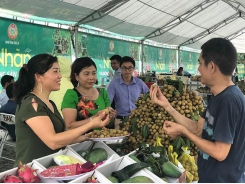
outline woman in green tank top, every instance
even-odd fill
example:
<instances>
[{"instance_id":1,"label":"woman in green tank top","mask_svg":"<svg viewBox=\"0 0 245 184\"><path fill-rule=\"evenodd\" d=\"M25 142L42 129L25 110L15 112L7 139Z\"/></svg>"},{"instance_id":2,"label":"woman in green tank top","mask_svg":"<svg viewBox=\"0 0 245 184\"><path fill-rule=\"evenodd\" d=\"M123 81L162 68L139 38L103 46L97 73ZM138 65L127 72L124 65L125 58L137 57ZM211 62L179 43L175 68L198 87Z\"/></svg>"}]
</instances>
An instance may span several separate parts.
<instances>
[{"instance_id":1,"label":"woman in green tank top","mask_svg":"<svg viewBox=\"0 0 245 184\"><path fill-rule=\"evenodd\" d=\"M97 116L97 113L101 110L107 108L110 110L109 116L112 120L116 115L116 111L109 106L111 106L109 97L107 91L103 88L98 89L93 87L97 80L97 68L93 60L87 57L81 57L83 58L78 58L72 63L71 69L70 80L74 87L73 89L68 89L65 94L61 106L62 112L64 119L66 123L66 128L71 129L79 127L85 125L92 119Z\"/></svg>"}]
</instances>

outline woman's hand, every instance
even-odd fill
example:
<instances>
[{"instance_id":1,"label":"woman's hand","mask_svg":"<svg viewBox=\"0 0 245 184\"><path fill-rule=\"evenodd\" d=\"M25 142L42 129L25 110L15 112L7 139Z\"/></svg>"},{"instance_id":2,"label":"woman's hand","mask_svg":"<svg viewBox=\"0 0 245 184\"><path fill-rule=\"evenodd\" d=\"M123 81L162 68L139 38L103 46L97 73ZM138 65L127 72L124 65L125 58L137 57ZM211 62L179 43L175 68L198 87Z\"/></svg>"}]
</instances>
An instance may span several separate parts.
<instances>
[{"instance_id":1,"label":"woman's hand","mask_svg":"<svg viewBox=\"0 0 245 184\"><path fill-rule=\"evenodd\" d=\"M106 114L104 110L99 112L98 112L92 119L89 123L91 123L93 128L97 128L106 126L109 122L109 114Z\"/></svg>"},{"instance_id":2,"label":"woman's hand","mask_svg":"<svg viewBox=\"0 0 245 184\"><path fill-rule=\"evenodd\" d=\"M78 137L74 142L75 143L79 143L85 141L89 139L89 134L92 134L90 133L86 134L83 135Z\"/></svg>"},{"instance_id":3,"label":"woman's hand","mask_svg":"<svg viewBox=\"0 0 245 184\"><path fill-rule=\"evenodd\" d=\"M159 105L166 109L166 106L167 108L170 104L166 98L162 93L159 87L158 86L154 86L152 85L150 89L150 95L151 101L155 104Z\"/></svg>"},{"instance_id":4,"label":"woman's hand","mask_svg":"<svg viewBox=\"0 0 245 184\"><path fill-rule=\"evenodd\" d=\"M103 113L107 111L107 112L109 111L109 117L110 119L115 118L117 114L116 110L112 109L114 108L108 107L107 108L103 110L98 111L92 118L93 120L94 118L99 116ZM108 109L108 111L106 110L107 109Z\"/></svg>"}]
</instances>

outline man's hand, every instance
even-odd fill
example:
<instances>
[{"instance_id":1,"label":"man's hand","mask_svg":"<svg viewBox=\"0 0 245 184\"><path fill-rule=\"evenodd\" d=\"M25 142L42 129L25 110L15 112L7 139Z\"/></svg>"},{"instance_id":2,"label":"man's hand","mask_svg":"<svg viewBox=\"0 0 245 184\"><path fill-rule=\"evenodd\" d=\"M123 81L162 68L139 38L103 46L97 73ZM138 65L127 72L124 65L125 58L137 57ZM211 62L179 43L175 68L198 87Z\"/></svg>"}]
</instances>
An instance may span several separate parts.
<instances>
[{"instance_id":1,"label":"man's hand","mask_svg":"<svg viewBox=\"0 0 245 184\"><path fill-rule=\"evenodd\" d=\"M164 108L168 107L170 104L166 98L162 93L159 87L158 86L154 86L152 85L150 89L150 95L151 101L155 104L157 104L163 107Z\"/></svg>"},{"instance_id":2,"label":"man's hand","mask_svg":"<svg viewBox=\"0 0 245 184\"><path fill-rule=\"evenodd\" d=\"M188 130L185 127L174 122L169 121L165 121L163 127L164 132L172 138L170 139L175 139L180 136L184 134L184 131Z\"/></svg>"},{"instance_id":3,"label":"man's hand","mask_svg":"<svg viewBox=\"0 0 245 184\"><path fill-rule=\"evenodd\" d=\"M110 119L112 119L116 117L117 113L117 111L110 107L109 108L109 115Z\"/></svg>"}]
</instances>

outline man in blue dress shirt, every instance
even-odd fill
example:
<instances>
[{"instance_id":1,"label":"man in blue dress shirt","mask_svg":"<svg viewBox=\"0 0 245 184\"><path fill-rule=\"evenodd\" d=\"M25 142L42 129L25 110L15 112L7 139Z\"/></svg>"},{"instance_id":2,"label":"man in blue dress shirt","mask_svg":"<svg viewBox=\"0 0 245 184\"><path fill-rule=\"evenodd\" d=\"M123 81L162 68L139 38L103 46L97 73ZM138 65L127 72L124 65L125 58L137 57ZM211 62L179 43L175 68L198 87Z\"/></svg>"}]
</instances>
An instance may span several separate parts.
<instances>
[{"instance_id":1,"label":"man in blue dress shirt","mask_svg":"<svg viewBox=\"0 0 245 184\"><path fill-rule=\"evenodd\" d=\"M135 101L139 98L140 94L144 94L148 92L150 90L149 89L146 85L141 79L132 76L135 68L135 60L128 56L126 56L121 59L120 65L121 71L121 76L113 80L112 80L107 89L110 99L111 103L115 99L115 108L117 112L117 116L115 119L115 129L119 129L119 125L124 117L130 115L132 110L136 108Z\"/></svg>"},{"instance_id":2,"label":"man in blue dress shirt","mask_svg":"<svg viewBox=\"0 0 245 184\"><path fill-rule=\"evenodd\" d=\"M111 62L111 66L112 68L115 72L114 71L113 79L114 79L121 76L121 71L120 66L121 56L119 55L114 55L110 58Z\"/></svg>"}]
</instances>

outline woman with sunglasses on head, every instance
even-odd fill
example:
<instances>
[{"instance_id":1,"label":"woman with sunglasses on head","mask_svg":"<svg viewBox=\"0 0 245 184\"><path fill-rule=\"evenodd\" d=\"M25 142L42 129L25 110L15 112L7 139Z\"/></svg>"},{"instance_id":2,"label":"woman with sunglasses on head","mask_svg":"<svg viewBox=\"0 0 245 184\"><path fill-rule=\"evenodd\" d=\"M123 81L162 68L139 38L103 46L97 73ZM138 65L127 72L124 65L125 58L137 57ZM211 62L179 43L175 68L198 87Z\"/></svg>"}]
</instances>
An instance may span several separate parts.
<instances>
[{"instance_id":1,"label":"woman with sunglasses on head","mask_svg":"<svg viewBox=\"0 0 245 184\"><path fill-rule=\"evenodd\" d=\"M16 103L18 104L15 116L16 140L16 156L15 165L17 165L21 162L24 163L28 163L35 159L57 152L60 149L65 147L66 145L80 142L86 140L88 136L81 136L86 132L95 127L103 127L109 123L109 116L102 112L96 117L84 126L76 128L72 130L66 131L66 126L64 121L57 109L57 108L53 101L49 100L49 96L52 91L56 91L60 89L60 82L62 77L61 75L57 57L47 54L40 54L31 58L20 70L18 79L14 84L14 92Z\"/></svg>"},{"instance_id":2,"label":"woman with sunglasses on head","mask_svg":"<svg viewBox=\"0 0 245 184\"><path fill-rule=\"evenodd\" d=\"M135 101L139 98L140 94L144 94L148 92L150 90L147 86L142 80L138 78L133 76L133 74L135 67L135 63L134 59L128 56L124 56L121 60L120 64L121 72L121 76L113 80L112 80L107 89L110 99L111 103L115 99L115 108L117 112L117 116L115 119L115 128L118 129L122 119L126 116L129 116L132 110L136 108Z\"/></svg>"},{"instance_id":3,"label":"woman with sunglasses on head","mask_svg":"<svg viewBox=\"0 0 245 184\"><path fill-rule=\"evenodd\" d=\"M109 109L109 114L110 120L116 116L116 110L109 108L111 106L107 91L103 88L95 88L94 85L97 80L97 68L93 60L88 57L82 57L77 59L72 63L71 69L70 80L74 87L73 89L68 89L64 95L61 107L63 116L66 123L67 129L73 129L85 125L100 114L103 109Z\"/></svg>"}]
</instances>

